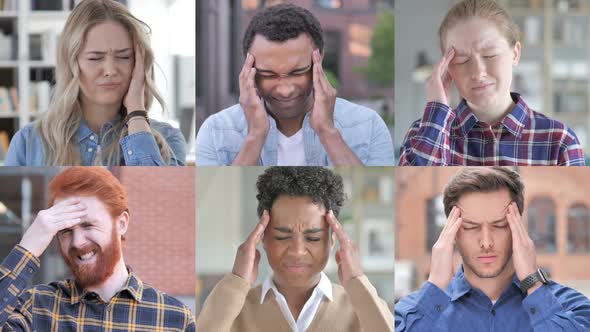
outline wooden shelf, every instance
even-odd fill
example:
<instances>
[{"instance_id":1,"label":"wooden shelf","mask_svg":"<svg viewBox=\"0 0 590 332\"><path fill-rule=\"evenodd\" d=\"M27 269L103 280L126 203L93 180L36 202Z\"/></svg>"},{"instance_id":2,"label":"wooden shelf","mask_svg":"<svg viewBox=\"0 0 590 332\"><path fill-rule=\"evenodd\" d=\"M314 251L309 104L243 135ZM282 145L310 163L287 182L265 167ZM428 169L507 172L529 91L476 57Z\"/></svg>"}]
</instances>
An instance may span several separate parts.
<instances>
[{"instance_id":1,"label":"wooden shelf","mask_svg":"<svg viewBox=\"0 0 590 332\"><path fill-rule=\"evenodd\" d=\"M0 60L0 68L14 68L14 69L18 68L19 63L15 60Z\"/></svg>"},{"instance_id":2,"label":"wooden shelf","mask_svg":"<svg viewBox=\"0 0 590 332\"><path fill-rule=\"evenodd\" d=\"M19 118L19 113L17 112L0 112L0 118Z\"/></svg>"},{"instance_id":3,"label":"wooden shelf","mask_svg":"<svg viewBox=\"0 0 590 332\"><path fill-rule=\"evenodd\" d=\"M0 18L12 18L16 19L18 17L18 13L15 11L0 11Z\"/></svg>"}]
</instances>

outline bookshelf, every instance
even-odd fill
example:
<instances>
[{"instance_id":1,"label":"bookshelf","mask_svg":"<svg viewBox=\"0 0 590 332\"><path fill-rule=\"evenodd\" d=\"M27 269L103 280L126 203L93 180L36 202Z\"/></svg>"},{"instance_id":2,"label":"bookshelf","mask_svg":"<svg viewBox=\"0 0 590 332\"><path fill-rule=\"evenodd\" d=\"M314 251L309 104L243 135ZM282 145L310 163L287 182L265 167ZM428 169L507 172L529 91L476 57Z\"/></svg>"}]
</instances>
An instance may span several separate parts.
<instances>
[{"instance_id":1,"label":"bookshelf","mask_svg":"<svg viewBox=\"0 0 590 332\"><path fill-rule=\"evenodd\" d=\"M57 45L57 37L63 29L65 22L70 11L78 1L68 0L16 1L12 0L0 0L0 136L11 138L18 130L34 120L39 113L46 111L49 103L49 95L54 82L55 52ZM4 138L0 143L0 165L4 159L8 144ZM8 109L3 103L9 105Z\"/></svg>"},{"instance_id":2,"label":"bookshelf","mask_svg":"<svg viewBox=\"0 0 590 332\"><path fill-rule=\"evenodd\" d=\"M392 169L387 167L377 167L369 169L361 168L339 167L334 170L343 177L344 190L348 198L340 213L339 220L352 242L359 247L363 271L371 281L383 298L392 305L394 301L393 296L394 292L392 278L394 271L394 263L392 259L394 255L394 215L392 207L394 203L394 181ZM331 276L331 280L338 280L337 273L338 267L334 260L330 260L325 271Z\"/></svg>"},{"instance_id":3,"label":"bookshelf","mask_svg":"<svg viewBox=\"0 0 590 332\"><path fill-rule=\"evenodd\" d=\"M585 151L589 151L590 115L590 2L583 0L503 0L504 5L508 8L522 33L522 53L520 64L516 67L513 81L514 91L519 91L532 108L565 123L575 131Z\"/></svg>"}]
</instances>

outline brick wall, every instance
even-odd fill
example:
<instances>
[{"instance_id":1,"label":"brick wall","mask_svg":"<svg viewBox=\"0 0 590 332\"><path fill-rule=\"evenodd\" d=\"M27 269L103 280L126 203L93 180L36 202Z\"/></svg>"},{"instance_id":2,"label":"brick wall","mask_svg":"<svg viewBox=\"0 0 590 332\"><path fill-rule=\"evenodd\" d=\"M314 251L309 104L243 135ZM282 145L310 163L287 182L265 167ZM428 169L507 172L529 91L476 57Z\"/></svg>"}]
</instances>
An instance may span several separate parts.
<instances>
[{"instance_id":1,"label":"brick wall","mask_svg":"<svg viewBox=\"0 0 590 332\"><path fill-rule=\"evenodd\" d=\"M142 279L156 288L172 295L194 296L195 292L195 169L187 167L125 167L114 171L128 191L131 218L124 253L125 260Z\"/></svg>"},{"instance_id":2,"label":"brick wall","mask_svg":"<svg viewBox=\"0 0 590 332\"><path fill-rule=\"evenodd\" d=\"M524 167L519 170L525 185L525 220L527 206L533 198L541 196L550 197L555 205L556 223L556 244L557 248L556 253L538 254L538 264L548 268L552 271L552 277L557 280L590 280L590 267L587 263L590 259L590 254L573 254L567 252L567 208L576 203L583 203L590 208L590 169L582 168L562 168L558 169L549 167ZM397 168L395 176L396 186L396 203L395 207L396 225L396 246L395 251L396 259L412 260L416 263L418 282L418 286L427 278L430 264L430 256L427 247L427 200L441 193L449 178L460 168L454 167L422 168ZM461 260L458 254L455 258L455 265L458 266Z\"/></svg>"}]
</instances>

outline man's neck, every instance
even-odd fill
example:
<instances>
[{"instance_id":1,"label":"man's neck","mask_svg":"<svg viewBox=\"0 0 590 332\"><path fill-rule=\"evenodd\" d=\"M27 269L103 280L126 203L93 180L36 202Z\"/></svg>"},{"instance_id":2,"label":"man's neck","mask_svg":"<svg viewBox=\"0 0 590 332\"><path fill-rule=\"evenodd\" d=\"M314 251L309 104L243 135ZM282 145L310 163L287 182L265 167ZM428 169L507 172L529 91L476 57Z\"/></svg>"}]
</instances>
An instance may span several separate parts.
<instances>
[{"instance_id":1,"label":"man's neck","mask_svg":"<svg viewBox=\"0 0 590 332\"><path fill-rule=\"evenodd\" d=\"M275 281L275 284L280 293L284 296L286 300L290 310L295 320L297 320L302 309L305 304L311 296L315 288L319 284L320 278L319 274L314 280L307 285L300 287L296 287L282 286Z\"/></svg>"},{"instance_id":2,"label":"man's neck","mask_svg":"<svg viewBox=\"0 0 590 332\"><path fill-rule=\"evenodd\" d=\"M277 128L284 136L289 137L293 136L301 129L303 125L303 121L306 113L303 113L302 115L295 118L283 119L275 119L277 124Z\"/></svg>"},{"instance_id":3,"label":"man's neck","mask_svg":"<svg viewBox=\"0 0 590 332\"><path fill-rule=\"evenodd\" d=\"M507 114L511 112L515 105L510 94L508 95L492 105L485 107L479 107L475 105L471 105L468 101L468 105L470 109L476 116L480 121L490 124L495 124L501 121Z\"/></svg>"},{"instance_id":4,"label":"man's neck","mask_svg":"<svg viewBox=\"0 0 590 332\"><path fill-rule=\"evenodd\" d=\"M99 134L101 129L104 124L112 120L120 110L121 106L119 105L98 105L87 102L81 99L81 104L83 116L88 126L94 133Z\"/></svg>"},{"instance_id":5,"label":"man's neck","mask_svg":"<svg viewBox=\"0 0 590 332\"><path fill-rule=\"evenodd\" d=\"M497 301L500 296L504 291L509 286L512 281L515 271L512 264L512 260L510 260L504 270L497 277L491 278L481 278L476 275L468 268L464 267L464 274L466 279L472 287L480 290L493 302Z\"/></svg>"},{"instance_id":6,"label":"man's neck","mask_svg":"<svg viewBox=\"0 0 590 332\"><path fill-rule=\"evenodd\" d=\"M100 284L95 286L89 287L85 290L94 292L98 294L106 303L110 302L111 298L118 292L122 289L128 279L129 273L125 265L123 258L122 257L116 265L112 275L108 278L104 282Z\"/></svg>"}]
</instances>

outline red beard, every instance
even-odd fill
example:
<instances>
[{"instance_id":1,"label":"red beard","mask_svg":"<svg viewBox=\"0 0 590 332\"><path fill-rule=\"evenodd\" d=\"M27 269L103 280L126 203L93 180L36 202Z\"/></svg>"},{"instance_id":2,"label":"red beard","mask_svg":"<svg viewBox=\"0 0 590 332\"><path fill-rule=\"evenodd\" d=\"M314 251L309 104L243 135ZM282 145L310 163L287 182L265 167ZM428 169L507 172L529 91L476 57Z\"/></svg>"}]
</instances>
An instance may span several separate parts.
<instances>
[{"instance_id":1,"label":"red beard","mask_svg":"<svg viewBox=\"0 0 590 332\"><path fill-rule=\"evenodd\" d=\"M119 239L113 227L110 243L105 248L101 248L94 242L81 248L70 247L67 254L61 251L62 256L72 272L76 280L83 289L101 284L113 274L115 267L121 256ZM94 251L95 253L94 263L86 264L81 264L78 257Z\"/></svg>"}]
</instances>

